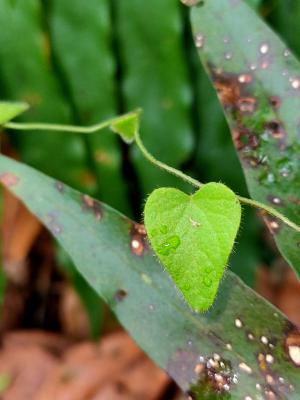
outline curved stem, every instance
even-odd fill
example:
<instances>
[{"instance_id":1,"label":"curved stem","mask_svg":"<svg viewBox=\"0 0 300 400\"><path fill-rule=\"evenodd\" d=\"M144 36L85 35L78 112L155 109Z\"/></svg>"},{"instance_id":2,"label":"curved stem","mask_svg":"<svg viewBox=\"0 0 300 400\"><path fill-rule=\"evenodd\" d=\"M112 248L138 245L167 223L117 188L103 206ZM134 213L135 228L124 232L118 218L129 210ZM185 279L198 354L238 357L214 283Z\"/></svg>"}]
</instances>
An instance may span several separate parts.
<instances>
[{"instance_id":1,"label":"curved stem","mask_svg":"<svg viewBox=\"0 0 300 400\"><path fill-rule=\"evenodd\" d=\"M43 130L64 132L88 134L94 133L107 127L111 127L118 120L127 116L135 114L138 119L141 110L137 110L122 116L105 121L101 123L86 127L78 126L43 123L19 123L9 122L4 125L5 128L19 130ZM135 142L146 159L156 166L183 180L197 188L201 188L204 184L180 171L158 160L147 150L142 141L138 129L135 131ZM291 228L300 233L300 227L272 207L266 205L257 201L240 196L236 196L242 204L248 205L262 210L275 217Z\"/></svg>"},{"instance_id":2,"label":"curved stem","mask_svg":"<svg viewBox=\"0 0 300 400\"><path fill-rule=\"evenodd\" d=\"M156 166L183 180L196 187L201 187L203 184L195 179L185 174L181 171L174 168L158 160L151 154L149 152L145 147L140 137L138 130L135 133L135 141L140 150L146 159Z\"/></svg>"},{"instance_id":3,"label":"curved stem","mask_svg":"<svg viewBox=\"0 0 300 400\"><path fill-rule=\"evenodd\" d=\"M144 156L153 164L182 179L197 188L201 188L204 184L197 180L185 174L181 171L167 165L156 159L145 147L141 139L138 130L135 135L136 143ZM300 227L282 214L273 208L257 201L240 196L237 195L237 197L241 203L250 206L260 209L275 217L291 228L300 233Z\"/></svg>"},{"instance_id":4,"label":"curved stem","mask_svg":"<svg viewBox=\"0 0 300 400\"><path fill-rule=\"evenodd\" d=\"M280 220L285 224L299 233L300 233L300 226L299 226L290 220L281 213L273 208L257 201L247 198L241 196L237 196L241 203L260 209L267 212L269 214Z\"/></svg>"},{"instance_id":5,"label":"curved stem","mask_svg":"<svg viewBox=\"0 0 300 400\"><path fill-rule=\"evenodd\" d=\"M59 124L43 123L19 123L9 122L4 125L5 128L19 130L25 130L23 131L32 130L42 130L62 132L78 133L85 134L89 134L93 133L110 126L117 118L113 118L109 120L101 123L86 127L82 126L64 125Z\"/></svg>"}]
</instances>

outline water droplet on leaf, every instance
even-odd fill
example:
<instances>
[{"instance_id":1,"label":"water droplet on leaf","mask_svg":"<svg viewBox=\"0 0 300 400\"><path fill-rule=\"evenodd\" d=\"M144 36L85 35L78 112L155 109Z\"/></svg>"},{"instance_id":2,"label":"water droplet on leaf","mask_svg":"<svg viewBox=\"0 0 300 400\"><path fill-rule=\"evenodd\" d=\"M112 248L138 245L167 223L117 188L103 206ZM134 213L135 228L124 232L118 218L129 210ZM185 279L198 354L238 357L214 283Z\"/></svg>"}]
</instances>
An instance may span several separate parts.
<instances>
[{"instance_id":1,"label":"water droplet on leaf","mask_svg":"<svg viewBox=\"0 0 300 400\"><path fill-rule=\"evenodd\" d=\"M157 250L160 255L168 256L169 255L177 249L180 244L180 238L177 236L176 235L169 237L167 240L160 245L158 246Z\"/></svg>"},{"instance_id":2,"label":"water droplet on leaf","mask_svg":"<svg viewBox=\"0 0 300 400\"><path fill-rule=\"evenodd\" d=\"M243 326L243 324L241 320L237 318L235 321L235 326L238 328L242 328Z\"/></svg>"},{"instance_id":3,"label":"water droplet on leaf","mask_svg":"<svg viewBox=\"0 0 300 400\"><path fill-rule=\"evenodd\" d=\"M269 50L269 45L267 43L263 43L260 48L260 53L263 54L267 54Z\"/></svg>"},{"instance_id":4,"label":"water droplet on leaf","mask_svg":"<svg viewBox=\"0 0 300 400\"><path fill-rule=\"evenodd\" d=\"M197 35L196 33L195 40L195 44L196 48L197 48L201 49L204 45L204 41L205 41L204 35L200 33L198 33Z\"/></svg>"},{"instance_id":5,"label":"water droplet on leaf","mask_svg":"<svg viewBox=\"0 0 300 400\"><path fill-rule=\"evenodd\" d=\"M160 229L160 233L163 234L167 234L168 232L168 227L166 225L162 225Z\"/></svg>"},{"instance_id":6,"label":"water droplet on leaf","mask_svg":"<svg viewBox=\"0 0 300 400\"><path fill-rule=\"evenodd\" d=\"M233 56L234 55L230 52L226 52L224 55L225 59L227 60L231 60Z\"/></svg>"},{"instance_id":7,"label":"water droplet on leaf","mask_svg":"<svg viewBox=\"0 0 300 400\"><path fill-rule=\"evenodd\" d=\"M206 287L210 287L212 284L212 280L209 276L205 276L203 279L203 282Z\"/></svg>"}]
</instances>

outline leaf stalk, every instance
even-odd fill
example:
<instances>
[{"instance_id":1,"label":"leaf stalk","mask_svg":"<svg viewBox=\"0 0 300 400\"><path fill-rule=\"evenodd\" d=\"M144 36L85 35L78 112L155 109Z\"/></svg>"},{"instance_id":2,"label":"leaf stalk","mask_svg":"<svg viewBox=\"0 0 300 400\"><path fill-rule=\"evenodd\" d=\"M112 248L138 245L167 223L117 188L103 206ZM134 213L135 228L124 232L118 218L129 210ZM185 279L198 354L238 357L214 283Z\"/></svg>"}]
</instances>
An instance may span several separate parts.
<instances>
[{"instance_id":1,"label":"leaf stalk","mask_svg":"<svg viewBox=\"0 0 300 400\"><path fill-rule=\"evenodd\" d=\"M140 120L141 109L139 109L119 117L110 119L106 121L87 127L81 126L57 124L45 123L21 123L9 122L4 124L4 128L25 131L30 130L42 130L86 134L91 134L99 131L105 128L110 127L120 119L128 116L133 116ZM205 184L189 176L183 172L160 161L153 156L146 148L140 136L138 127L134 135L134 139L139 149L145 158L154 165L188 183L197 188L200 188ZM241 203L261 210L278 219L291 228L300 233L300 227L274 208L252 199L247 198L237 195L237 197Z\"/></svg>"}]
</instances>

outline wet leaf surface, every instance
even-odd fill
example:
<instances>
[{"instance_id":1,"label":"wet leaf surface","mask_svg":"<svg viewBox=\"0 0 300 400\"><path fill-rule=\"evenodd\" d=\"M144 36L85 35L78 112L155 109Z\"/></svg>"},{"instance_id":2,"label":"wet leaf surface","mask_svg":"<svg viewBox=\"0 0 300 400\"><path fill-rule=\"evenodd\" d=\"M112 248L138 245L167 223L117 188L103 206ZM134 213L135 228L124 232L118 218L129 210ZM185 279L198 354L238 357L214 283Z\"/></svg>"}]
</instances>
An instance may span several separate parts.
<instances>
[{"instance_id":1,"label":"wet leaf surface","mask_svg":"<svg viewBox=\"0 0 300 400\"><path fill-rule=\"evenodd\" d=\"M194 59L194 66L193 81L197 104L197 119L199 126L197 133L198 138L195 161L197 172L201 181L206 182L221 182L227 185L234 191L240 195L247 197L249 196L242 168L239 161L238 156L233 145L228 125L224 115L220 110L219 102L214 89L203 67L199 65L198 55L194 47L193 37L190 33L190 49L191 55ZM261 222L255 217L256 210L244 207L242 219L242 228L237 238L238 246L238 251L232 252L229 263L231 270L238 274L247 285L253 287L255 279L255 272L262 259L259 236L260 238ZM251 6L258 5L258 1L249 0L248 2ZM227 160L223 162L220 168L220 160ZM241 262L244 266L242 270L240 268ZM230 52L226 57L230 56Z\"/></svg>"},{"instance_id":2,"label":"wet leaf surface","mask_svg":"<svg viewBox=\"0 0 300 400\"><path fill-rule=\"evenodd\" d=\"M214 301L221 280L225 271L229 256L232 250L241 219L241 206L235 194L223 184L210 182L190 196L175 188L160 188L151 193L147 200L144 211L144 220L150 242L158 257L173 279L176 285L183 294L189 305L196 311L207 311Z\"/></svg>"},{"instance_id":3,"label":"wet leaf surface","mask_svg":"<svg viewBox=\"0 0 300 400\"><path fill-rule=\"evenodd\" d=\"M260 201L274 207L296 223L300 224L300 141L299 128L300 84L300 67L298 62L288 49L257 15L242 1L214 0L192 9L192 21L195 43L201 58L213 82L231 128L232 136L242 164L251 196ZM300 276L300 234L279 223L280 222L265 216L267 224L274 236L279 249Z\"/></svg>"},{"instance_id":4,"label":"wet leaf surface","mask_svg":"<svg viewBox=\"0 0 300 400\"><path fill-rule=\"evenodd\" d=\"M121 322L145 352L174 378L183 390L189 391L192 398L199 399L214 397L236 399L252 398L279 399L298 399L300 392L300 355L300 332L274 308L248 288L233 274L228 272L224 278L214 307L206 314L194 314L182 299L168 275L157 261L148 247L143 226L134 223L108 206L97 202L96 213L93 200L89 198L89 209L82 194L66 186L63 192L57 189L57 182L30 168L1 155L0 162L0 176L9 174L18 178L9 187L49 229L68 252L80 271L94 288L106 301L114 311Z\"/></svg>"}]
</instances>

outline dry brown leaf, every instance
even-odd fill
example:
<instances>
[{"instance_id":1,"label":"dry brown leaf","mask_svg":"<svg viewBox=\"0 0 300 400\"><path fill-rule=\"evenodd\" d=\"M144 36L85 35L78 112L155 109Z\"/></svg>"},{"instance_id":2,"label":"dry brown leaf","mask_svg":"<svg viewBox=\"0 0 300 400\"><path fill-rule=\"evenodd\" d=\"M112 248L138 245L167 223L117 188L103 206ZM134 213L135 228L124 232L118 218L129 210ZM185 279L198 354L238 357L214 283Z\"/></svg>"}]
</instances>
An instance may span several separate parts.
<instances>
[{"instance_id":1,"label":"dry brown leaf","mask_svg":"<svg viewBox=\"0 0 300 400\"><path fill-rule=\"evenodd\" d=\"M89 400L99 389L99 388L115 377L127 366L141 356L141 352L134 343L127 335L120 333L104 338L100 345L84 344L79 346L67 352L64 363L52 371L33 400Z\"/></svg>"},{"instance_id":2,"label":"dry brown leaf","mask_svg":"<svg viewBox=\"0 0 300 400\"><path fill-rule=\"evenodd\" d=\"M66 335L75 339L83 339L89 337L90 333L90 324L88 316L86 311L78 295L74 289L69 285L65 284L61 293L59 312L59 316L61 325L63 331Z\"/></svg>"},{"instance_id":3,"label":"dry brown leaf","mask_svg":"<svg viewBox=\"0 0 300 400\"><path fill-rule=\"evenodd\" d=\"M26 400L33 399L37 391L51 370L56 366L58 362L55 357L37 346L29 346L22 348L19 346L13 348L9 346L0 353L0 374L6 374L11 382L8 388L2 396L1 399L6 400Z\"/></svg>"},{"instance_id":4,"label":"dry brown leaf","mask_svg":"<svg viewBox=\"0 0 300 400\"><path fill-rule=\"evenodd\" d=\"M31 249L34 242L41 231L42 227L38 220L26 209L24 205L7 191L4 191L4 204L2 224L1 228L2 232L2 250L4 267L8 277L11 281L18 285L25 285L28 280L28 269L26 265L26 261L28 254Z\"/></svg>"},{"instance_id":5,"label":"dry brown leaf","mask_svg":"<svg viewBox=\"0 0 300 400\"><path fill-rule=\"evenodd\" d=\"M112 377L112 382L108 384L95 395L91 400L153 400L160 399L170 383L170 380L166 374L166 373L157 367L144 356L133 365L127 366L119 376Z\"/></svg>"}]
</instances>

